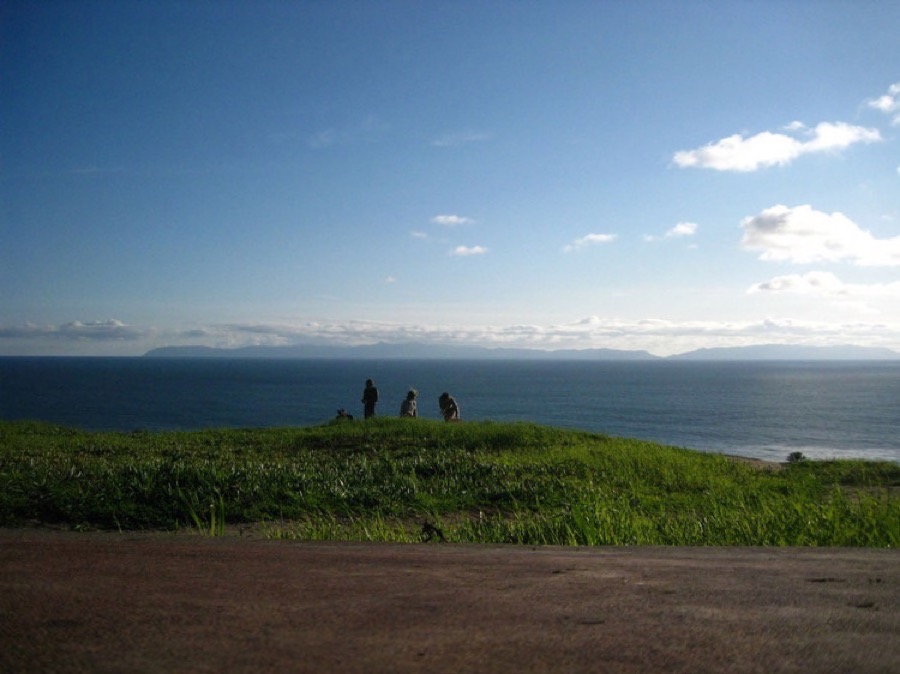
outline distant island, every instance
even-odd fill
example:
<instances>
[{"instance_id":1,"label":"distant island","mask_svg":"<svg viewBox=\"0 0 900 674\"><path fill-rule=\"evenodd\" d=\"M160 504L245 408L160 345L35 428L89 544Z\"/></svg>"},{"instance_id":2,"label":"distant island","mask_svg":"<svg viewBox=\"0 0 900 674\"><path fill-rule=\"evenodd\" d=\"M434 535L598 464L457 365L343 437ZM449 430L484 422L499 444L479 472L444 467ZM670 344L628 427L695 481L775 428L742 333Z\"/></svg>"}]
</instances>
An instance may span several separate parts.
<instances>
[{"instance_id":1,"label":"distant island","mask_svg":"<svg viewBox=\"0 0 900 674\"><path fill-rule=\"evenodd\" d=\"M235 348L219 348L200 346L167 346L148 351L144 357L161 358L258 358L281 359L408 359L511 360L657 361L667 360L690 361L841 360L900 360L900 353L886 348L851 346L756 345L743 347L705 348L666 357L655 356L644 350L622 350L601 348L544 350L536 349L447 345L434 345L418 343L378 343L357 346L311 345L271 346L251 346Z\"/></svg>"},{"instance_id":2,"label":"distant island","mask_svg":"<svg viewBox=\"0 0 900 674\"><path fill-rule=\"evenodd\" d=\"M886 348L851 346L853 345L835 346L771 345L722 348L704 348L677 355L669 356L670 360L713 360L717 361L728 360L891 360L900 358L900 353Z\"/></svg>"}]
</instances>

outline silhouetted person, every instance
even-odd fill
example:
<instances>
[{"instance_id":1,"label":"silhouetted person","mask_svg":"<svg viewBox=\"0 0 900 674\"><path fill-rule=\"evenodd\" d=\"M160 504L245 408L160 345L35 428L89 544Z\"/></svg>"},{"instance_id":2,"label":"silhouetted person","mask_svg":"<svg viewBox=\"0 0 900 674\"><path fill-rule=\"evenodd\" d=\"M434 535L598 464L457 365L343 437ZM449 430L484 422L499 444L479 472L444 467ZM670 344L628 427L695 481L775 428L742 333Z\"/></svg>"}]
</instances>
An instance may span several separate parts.
<instances>
[{"instance_id":1,"label":"silhouetted person","mask_svg":"<svg viewBox=\"0 0 900 674\"><path fill-rule=\"evenodd\" d=\"M416 401L417 393L414 389L410 389L405 399L401 404L400 411L400 417L417 417L417 405Z\"/></svg>"},{"instance_id":2,"label":"silhouetted person","mask_svg":"<svg viewBox=\"0 0 900 674\"><path fill-rule=\"evenodd\" d=\"M378 391L372 379L368 379L361 400L364 406L364 418L367 419L375 415L375 409L378 398Z\"/></svg>"},{"instance_id":3,"label":"silhouetted person","mask_svg":"<svg viewBox=\"0 0 900 674\"><path fill-rule=\"evenodd\" d=\"M446 392L441 394L439 401L439 406L444 420L448 422L460 420L460 409L455 399Z\"/></svg>"}]
</instances>

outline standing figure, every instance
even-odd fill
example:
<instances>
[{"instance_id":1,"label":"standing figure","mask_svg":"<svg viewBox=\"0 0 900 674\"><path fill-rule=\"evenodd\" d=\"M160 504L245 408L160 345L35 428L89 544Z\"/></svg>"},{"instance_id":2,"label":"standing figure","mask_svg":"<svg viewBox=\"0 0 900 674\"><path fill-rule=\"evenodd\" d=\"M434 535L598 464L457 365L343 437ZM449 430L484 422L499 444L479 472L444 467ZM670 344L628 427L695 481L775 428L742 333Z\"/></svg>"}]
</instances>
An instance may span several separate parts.
<instances>
[{"instance_id":1,"label":"standing figure","mask_svg":"<svg viewBox=\"0 0 900 674\"><path fill-rule=\"evenodd\" d=\"M417 417L417 405L416 403L417 391L413 389L410 388L405 399L401 404L400 411L400 417Z\"/></svg>"},{"instance_id":2,"label":"standing figure","mask_svg":"<svg viewBox=\"0 0 900 674\"><path fill-rule=\"evenodd\" d=\"M460 421L460 409L455 399L446 392L441 394L439 401L439 406L444 420L448 422L455 421Z\"/></svg>"},{"instance_id":3,"label":"standing figure","mask_svg":"<svg viewBox=\"0 0 900 674\"><path fill-rule=\"evenodd\" d=\"M367 419L375 415L375 409L378 398L378 389L376 388L372 379L367 379L366 384L361 401L364 406L364 418Z\"/></svg>"}]
</instances>

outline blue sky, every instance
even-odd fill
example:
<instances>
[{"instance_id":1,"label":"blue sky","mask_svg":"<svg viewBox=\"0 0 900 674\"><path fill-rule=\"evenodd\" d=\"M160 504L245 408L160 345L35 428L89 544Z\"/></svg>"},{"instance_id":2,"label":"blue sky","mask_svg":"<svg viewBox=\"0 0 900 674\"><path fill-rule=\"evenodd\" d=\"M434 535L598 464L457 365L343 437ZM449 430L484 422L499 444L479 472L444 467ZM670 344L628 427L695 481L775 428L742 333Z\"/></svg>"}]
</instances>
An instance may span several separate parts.
<instances>
[{"instance_id":1,"label":"blue sky","mask_svg":"<svg viewBox=\"0 0 900 674\"><path fill-rule=\"evenodd\" d=\"M900 4L885 2L117 2L9 2L0 9L0 355L136 355L156 346L398 342L469 343L490 346L645 349L661 356L706 347L767 343L883 345L900 351Z\"/></svg>"}]
</instances>

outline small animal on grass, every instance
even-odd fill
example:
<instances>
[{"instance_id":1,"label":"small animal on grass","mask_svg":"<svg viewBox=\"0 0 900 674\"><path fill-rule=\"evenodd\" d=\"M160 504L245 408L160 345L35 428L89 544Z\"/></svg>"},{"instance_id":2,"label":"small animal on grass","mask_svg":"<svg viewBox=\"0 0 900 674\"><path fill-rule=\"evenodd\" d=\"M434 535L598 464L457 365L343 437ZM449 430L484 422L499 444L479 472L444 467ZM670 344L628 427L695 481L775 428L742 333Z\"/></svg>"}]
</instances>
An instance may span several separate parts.
<instances>
[{"instance_id":1,"label":"small animal on grass","mask_svg":"<svg viewBox=\"0 0 900 674\"><path fill-rule=\"evenodd\" d=\"M353 421L353 415L348 413L344 408L337 409L336 420L341 421Z\"/></svg>"},{"instance_id":2,"label":"small animal on grass","mask_svg":"<svg viewBox=\"0 0 900 674\"><path fill-rule=\"evenodd\" d=\"M423 523L421 533L424 541L429 542L436 538L441 542L446 542L446 539L442 530L430 522L426 520Z\"/></svg>"}]
</instances>

